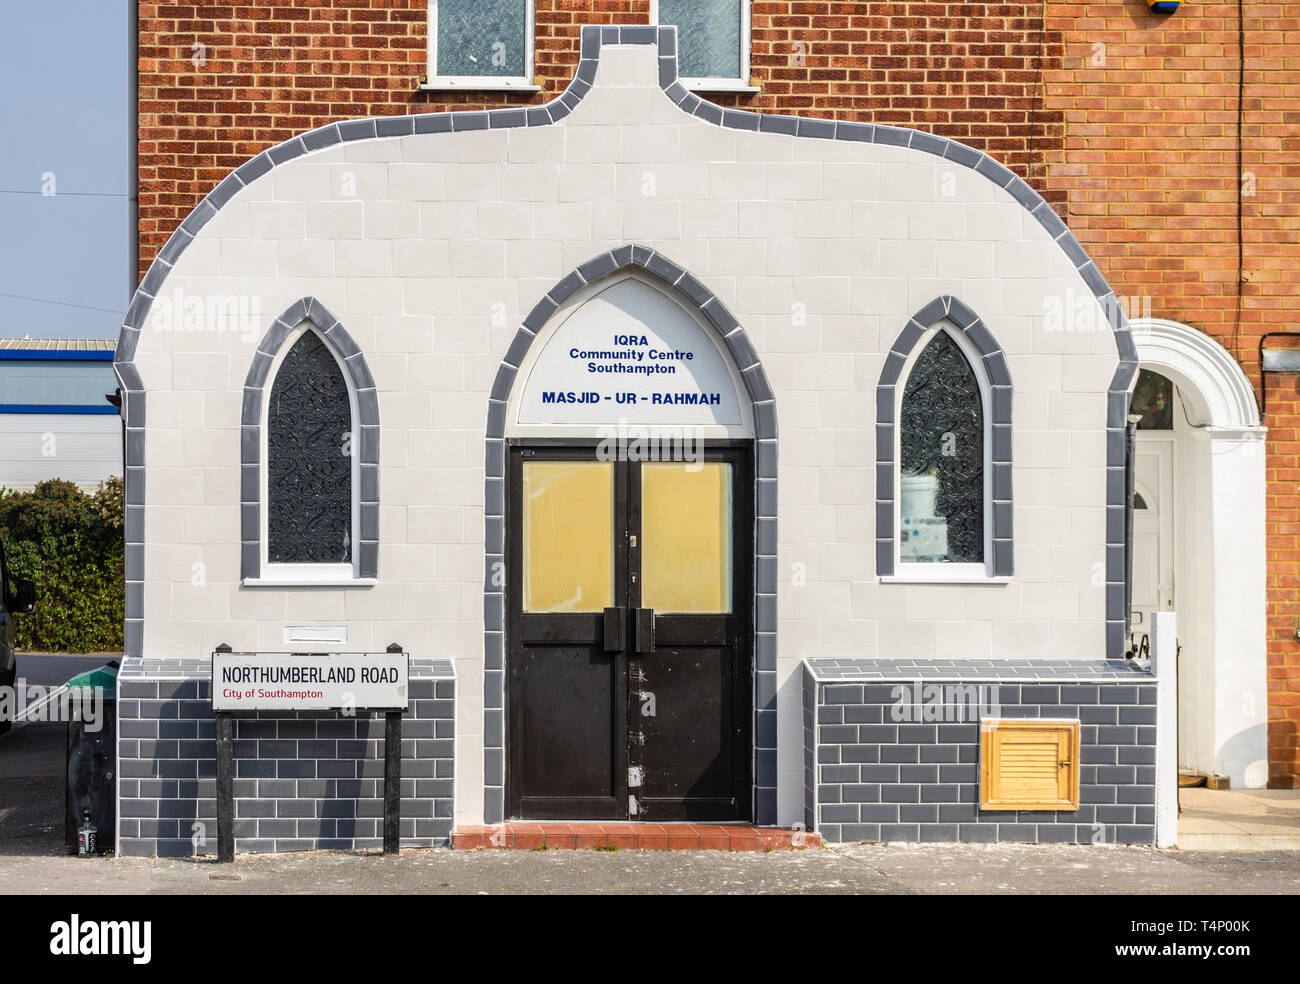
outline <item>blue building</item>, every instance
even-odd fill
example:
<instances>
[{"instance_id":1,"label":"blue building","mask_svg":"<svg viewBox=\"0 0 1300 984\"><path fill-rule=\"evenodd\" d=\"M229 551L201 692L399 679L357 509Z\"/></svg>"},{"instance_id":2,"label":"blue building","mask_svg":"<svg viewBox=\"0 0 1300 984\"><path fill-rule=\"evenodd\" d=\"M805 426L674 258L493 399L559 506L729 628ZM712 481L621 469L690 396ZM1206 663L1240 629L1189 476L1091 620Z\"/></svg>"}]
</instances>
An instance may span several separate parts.
<instances>
[{"instance_id":1,"label":"blue building","mask_svg":"<svg viewBox=\"0 0 1300 984\"><path fill-rule=\"evenodd\" d=\"M112 368L114 342L100 339L0 339L0 487L29 490L36 482L59 477L92 488L113 475L122 475L121 423L116 406L108 400L115 395L117 384Z\"/></svg>"}]
</instances>

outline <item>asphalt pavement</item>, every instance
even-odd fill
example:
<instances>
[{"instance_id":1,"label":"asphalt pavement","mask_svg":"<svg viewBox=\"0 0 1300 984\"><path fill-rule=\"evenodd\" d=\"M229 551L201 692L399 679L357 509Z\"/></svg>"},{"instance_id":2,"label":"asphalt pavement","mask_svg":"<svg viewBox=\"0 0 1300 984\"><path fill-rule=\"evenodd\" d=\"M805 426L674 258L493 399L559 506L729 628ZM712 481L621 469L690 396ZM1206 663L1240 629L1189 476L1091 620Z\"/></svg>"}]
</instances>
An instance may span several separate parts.
<instances>
[{"instance_id":1,"label":"asphalt pavement","mask_svg":"<svg viewBox=\"0 0 1300 984\"><path fill-rule=\"evenodd\" d=\"M827 848L746 853L709 852L510 851L406 850L399 857L344 852L240 857L224 866L211 859L183 860L0 856L0 884L5 892L40 894L218 894L222 895L339 894L706 894L758 895L769 894L956 895L975 894L1165 894L1215 896L1294 894L1300 889L1300 853L1254 854L1202 854L1119 847L999 845L854 845Z\"/></svg>"}]
</instances>

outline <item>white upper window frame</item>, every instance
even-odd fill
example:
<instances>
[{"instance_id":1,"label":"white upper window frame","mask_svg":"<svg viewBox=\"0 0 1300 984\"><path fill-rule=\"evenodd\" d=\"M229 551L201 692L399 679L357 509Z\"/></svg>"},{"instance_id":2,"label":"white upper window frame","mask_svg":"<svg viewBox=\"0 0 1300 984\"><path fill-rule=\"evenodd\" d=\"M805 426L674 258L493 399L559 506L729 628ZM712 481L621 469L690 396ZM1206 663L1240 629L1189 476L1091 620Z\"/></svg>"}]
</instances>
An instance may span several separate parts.
<instances>
[{"instance_id":1,"label":"white upper window frame","mask_svg":"<svg viewBox=\"0 0 1300 984\"><path fill-rule=\"evenodd\" d=\"M427 37L427 60L426 79L419 87L424 90L510 91L531 92L540 91L540 86L536 84L534 59L536 22L534 0L525 0L524 25L525 55L524 62L526 76L495 76L485 75L463 76L444 76L437 73L437 48L438 0L428 0ZM486 4L492 0L482 0Z\"/></svg>"},{"instance_id":2,"label":"white upper window frame","mask_svg":"<svg viewBox=\"0 0 1300 984\"><path fill-rule=\"evenodd\" d=\"M993 571L993 526L992 391L982 356L960 328L944 318L928 329L914 345L902 370L895 388L894 469L893 481L894 517L894 574L881 577L882 582L942 583L1006 583L1012 579L1008 576L994 576ZM939 331L946 331L965 357L975 376L980 390L983 434L983 466L984 562L921 562L903 561L901 554L902 407L909 379L917 361Z\"/></svg>"},{"instance_id":3,"label":"white upper window frame","mask_svg":"<svg viewBox=\"0 0 1300 984\"><path fill-rule=\"evenodd\" d=\"M751 0L741 0L740 49L740 70L739 77L697 78L679 77L678 81L689 90L699 92L731 92L754 93L761 91L760 87L751 84L752 18ZM650 23L659 26L659 0L651 0L650 8ZM679 70L680 68L680 36L679 38Z\"/></svg>"},{"instance_id":4,"label":"white upper window frame","mask_svg":"<svg viewBox=\"0 0 1300 984\"><path fill-rule=\"evenodd\" d=\"M264 390L260 431L260 454L263 465L260 469L260 548L261 574L257 579L245 579L245 583L279 585L320 585L373 583L373 579L362 579L359 575L360 533L360 463L358 431L360 417L358 396L350 373L340 360L333 347L311 321L304 321L286 336L268 372ZM337 365L348 389L351 423L351 512L352 534L350 563L270 563L269 558L269 413L271 398L280 368L287 355L306 332L315 332Z\"/></svg>"}]
</instances>

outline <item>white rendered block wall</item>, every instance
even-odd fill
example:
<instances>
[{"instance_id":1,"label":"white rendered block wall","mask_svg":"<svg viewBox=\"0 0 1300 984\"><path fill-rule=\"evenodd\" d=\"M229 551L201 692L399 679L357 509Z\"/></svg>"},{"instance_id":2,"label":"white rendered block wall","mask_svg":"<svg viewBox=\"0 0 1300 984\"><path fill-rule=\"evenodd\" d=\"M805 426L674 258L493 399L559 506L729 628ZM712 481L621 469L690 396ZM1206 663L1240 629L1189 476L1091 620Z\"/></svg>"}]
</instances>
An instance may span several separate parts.
<instances>
[{"instance_id":1,"label":"white rendered block wall","mask_svg":"<svg viewBox=\"0 0 1300 984\"><path fill-rule=\"evenodd\" d=\"M799 820L802 782L799 659L818 656L995 658L1104 656L1106 392L1118 362L1114 337L1097 314L1085 325L1051 323L1048 314L1059 300L1098 308L1090 289L1036 219L984 175L914 149L725 129L684 114L659 89L654 46L606 46L594 85L571 114L556 125L371 139L301 156L252 181L203 226L164 282L169 295L238 299L243 314L212 314L194 331L145 325L134 357L147 394L144 655L197 657L224 641L237 649L283 649L286 624L344 625L353 651L401 643L413 656L454 658L458 677L457 822L482 822L484 439L490 385L522 318L570 270L601 252L634 241L662 253L716 292L747 330L774 390L779 428L778 774L780 821ZM885 355L913 312L944 293L959 298L979 315L1004 349L1014 384L1015 575L1007 584L881 584L874 570L875 390ZM254 350L273 318L307 294L316 297L340 320L365 354L378 388L381 422L379 583L368 587L277 588L241 586L239 548L240 397Z\"/></svg>"}]
</instances>

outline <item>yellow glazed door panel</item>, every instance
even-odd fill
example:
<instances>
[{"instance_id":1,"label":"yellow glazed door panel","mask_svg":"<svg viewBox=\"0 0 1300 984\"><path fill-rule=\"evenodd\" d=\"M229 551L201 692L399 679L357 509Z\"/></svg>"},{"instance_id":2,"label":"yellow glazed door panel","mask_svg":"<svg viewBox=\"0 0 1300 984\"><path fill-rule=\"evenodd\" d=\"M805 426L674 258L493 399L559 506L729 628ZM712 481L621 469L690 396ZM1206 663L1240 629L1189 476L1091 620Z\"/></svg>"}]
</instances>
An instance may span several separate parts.
<instances>
[{"instance_id":1,"label":"yellow glazed door panel","mask_svg":"<svg viewBox=\"0 0 1300 984\"><path fill-rule=\"evenodd\" d=\"M732 465L718 462L692 463L645 463L642 467L642 582L641 605L664 614L729 613L732 609L731 531L732 523Z\"/></svg>"},{"instance_id":2,"label":"yellow glazed door panel","mask_svg":"<svg viewBox=\"0 0 1300 984\"><path fill-rule=\"evenodd\" d=\"M596 612L614 604L614 470L612 462L535 461L522 464L523 530L523 611L531 613Z\"/></svg>"}]
</instances>

